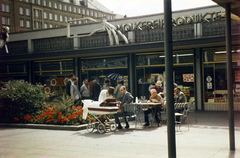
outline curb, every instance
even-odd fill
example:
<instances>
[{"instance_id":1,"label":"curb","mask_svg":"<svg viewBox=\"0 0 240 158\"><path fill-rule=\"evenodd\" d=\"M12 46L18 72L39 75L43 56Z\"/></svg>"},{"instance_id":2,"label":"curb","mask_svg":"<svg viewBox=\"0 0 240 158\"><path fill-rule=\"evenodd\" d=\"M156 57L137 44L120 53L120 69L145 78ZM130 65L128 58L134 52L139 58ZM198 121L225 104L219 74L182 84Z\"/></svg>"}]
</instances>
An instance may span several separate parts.
<instances>
[{"instance_id":1,"label":"curb","mask_svg":"<svg viewBox=\"0 0 240 158\"><path fill-rule=\"evenodd\" d=\"M39 124L25 124L9 123L0 123L0 127L18 128L22 128L37 129L43 129L60 130L67 130L76 131L84 129L86 129L87 125L87 124L75 126L73 125L55 125Z\"/></svg>"}]
</instances>

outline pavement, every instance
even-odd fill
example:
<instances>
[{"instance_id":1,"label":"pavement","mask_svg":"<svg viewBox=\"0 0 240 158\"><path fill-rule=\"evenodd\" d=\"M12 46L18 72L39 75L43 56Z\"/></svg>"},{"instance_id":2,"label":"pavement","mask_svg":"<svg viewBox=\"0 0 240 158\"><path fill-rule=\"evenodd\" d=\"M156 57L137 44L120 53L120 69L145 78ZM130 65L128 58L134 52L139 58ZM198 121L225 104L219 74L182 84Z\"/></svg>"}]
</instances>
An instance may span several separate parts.
<instances>
[{"instance_id":1,"label":"pavement","mask_svg":"<svg viewBox=\"0 0 240 158\"><path fill-rule=\"evenodd\" d=\"M93 133L89 133L86 129L77 130L69 130L54 128L38 129L27 127L0 127L0 158L168 158L167 133L167 127L164 123L162 127L152 126L154 127L145 128L138 124L135 128L135 121L130 121L130 129L118 130L115 132L108 131L101 135L96 129ZM189 114L190 128L187 123L181 125L180 130L176 131L176 152L178 158L240 158L240 112L235 112L235 151L229 151L228 112L197 111L197 117L198 121L195 125L193 114Z\"/></svg>"}]
</instances>

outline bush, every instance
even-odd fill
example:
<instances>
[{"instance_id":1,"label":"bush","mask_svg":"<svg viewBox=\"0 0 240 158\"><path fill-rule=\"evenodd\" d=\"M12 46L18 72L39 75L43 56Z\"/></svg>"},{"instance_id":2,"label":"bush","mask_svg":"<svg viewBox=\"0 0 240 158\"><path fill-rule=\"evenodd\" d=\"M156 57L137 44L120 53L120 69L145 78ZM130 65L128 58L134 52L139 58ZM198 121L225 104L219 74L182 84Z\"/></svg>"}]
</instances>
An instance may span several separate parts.
<instances>
[{"instance_id":1,"label":"bush","mask_svg":"<svg viewBox=\"0 0 240 158\"><path fill-rule=\"evenodd\" d=\"M41 84L35 86L30 84L30 83L22 81L12 81L8 82L2 82L2 86L0 90L0 121L3 122L14 122L13 117L16 117L20 118L25 115L28 114L33 114L35 113L42 107L46 104L45 101L49 96L50 95L45 94L43 90L43 85L39 85Z\"/></svg>"}]
</instances>

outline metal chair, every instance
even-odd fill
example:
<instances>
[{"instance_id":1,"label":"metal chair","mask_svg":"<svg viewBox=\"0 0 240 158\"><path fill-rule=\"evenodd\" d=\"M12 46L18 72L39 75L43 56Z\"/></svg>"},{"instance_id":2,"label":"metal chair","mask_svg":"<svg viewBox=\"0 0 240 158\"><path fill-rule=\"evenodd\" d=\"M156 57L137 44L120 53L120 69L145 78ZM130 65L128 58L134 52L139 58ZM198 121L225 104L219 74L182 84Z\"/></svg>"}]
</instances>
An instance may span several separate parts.
<instances>
[{"instance_id":1,"label":"metal chair","mask_svg":"<svg viewBox=\"0 0 240 158\"><path fill-rule=\"evenodd\" d=\"M193 115L195 119L195 123L197 124L197 119L195 111L195 109L194 105L195 99L191 100L190 106L189 104L188 107L185 111L187 116L188 114L189 113L193 113Z\"/></svg>"},{"instance_id":2,"label":"metal chair","mask_svg":"<svg viewBox=\"0 0 240 158\"><path fill-rule=\"evenodd\" d=\"M179 109L177 108L183 109L183 112L182 113L176 112L175 112L175 124L176 124L180 125L178 127L179 131L181 131L180 128L182 123L185 122L185 121L187 117L186 109L187 107L187 103L175 103L174 105L175 109ZM189 123L187 119L188 125L188 131L189 129ZM180 120L177 120L176 118L179 117L180 117ZM176 131L178 131L177 129Z\"/></svg>"}]
</instances>

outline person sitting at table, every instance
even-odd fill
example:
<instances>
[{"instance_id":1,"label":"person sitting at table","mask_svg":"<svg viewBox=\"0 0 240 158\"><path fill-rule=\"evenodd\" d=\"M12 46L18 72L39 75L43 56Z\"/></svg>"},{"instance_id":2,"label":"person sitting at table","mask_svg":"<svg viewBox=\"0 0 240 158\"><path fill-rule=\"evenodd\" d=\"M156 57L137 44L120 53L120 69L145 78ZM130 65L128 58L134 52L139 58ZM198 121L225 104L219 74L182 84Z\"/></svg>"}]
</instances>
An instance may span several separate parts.
<instances>
[{"instance_id":1,"label":"person sitting at table","mask_svg":"<svg viewBox=\"0 0 240 158\"><path fill-rule=\"evenodd\" d=\"M161 81L157 81L156 84L150 89L154 89L158 92L157 93L163 92L162 85Z\"/></svg>"},{"instance_id":2,"label":"person sitting at table","mask_svg":"<svg viewBox=\"0 0 240 158\"><path fill-rule=\"evenodd\" d=\"M173 102L178 103L186 103L187 102L184 94L179 87L178 87L174 89L174 99L175 101ZM179 108L175 108L175 112L182 113L184 109L185 108L181 108L177 107ZM179 121L180 120L180 116L178 116L177 118L176 116L176 121Z\"/></svg>"},{"instance_id":3,"label":"person sitting at table","mask_svg":"<svg viewBox=\"0 0 240 158\"><path fill-rule=\"evenodd\" d=\"M124 110L123 108L125 104L128 104L132 102L134 98L131 94L132 93L130 93L127 91L125 86L121 86L120 89L120 93L124 95L123 96L121 101L122 102L118 101L118 105L120 105L120 107L121 111L118 111L117 114L114 114L115 120L115 121L118 125L117 129L118 127L118 129L122 129L122 127L120 121L118 117L120 116L120 117L122 116L123 117L126 124L125 128L127 129L129 128L129 124L126 118L125 116L124 118Z\"/></svg>"},{"instance_id":4,"label":"person sitting at table","mask_svg":"<svg viewBox=\"0 0 240 158\"><path fill-rule=\"evenodd\" d=\"M151 96L149 101L147 102L150 103L160 103L161 105L161 106L151 106L145 111L144 112L145 120L145 124L142 126L149 126L149 123L148 114L153 113L155 114L155 118L157 123L158 123L158 127L160 127L162 124L159 119L157 113L157 112L161 110L162 107L162 97L159 95L158 95L156 90L155 89L151 89L150 94L151 92Z\"/></svg>"}]
</instances>

